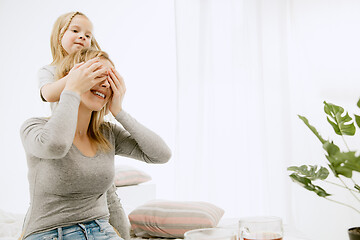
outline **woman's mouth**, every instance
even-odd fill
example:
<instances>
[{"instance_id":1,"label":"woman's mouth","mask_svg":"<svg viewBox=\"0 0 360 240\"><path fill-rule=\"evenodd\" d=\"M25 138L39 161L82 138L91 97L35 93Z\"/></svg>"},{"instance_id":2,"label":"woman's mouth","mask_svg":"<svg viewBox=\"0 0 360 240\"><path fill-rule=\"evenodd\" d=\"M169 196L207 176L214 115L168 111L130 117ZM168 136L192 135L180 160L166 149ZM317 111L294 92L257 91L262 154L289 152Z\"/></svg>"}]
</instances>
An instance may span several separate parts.
<instances>
[{"instance_id":1,"label":"woman's mouth","mask_svg":"<svg viewBox=\"0 0 360 240\"><path fill-rule=\"evenodd\" d=\"M96 96L100 98L105 99L106 97L106 95L105 94L95 90L91 90L92 93Z\"/></svg>"}]
</instances>

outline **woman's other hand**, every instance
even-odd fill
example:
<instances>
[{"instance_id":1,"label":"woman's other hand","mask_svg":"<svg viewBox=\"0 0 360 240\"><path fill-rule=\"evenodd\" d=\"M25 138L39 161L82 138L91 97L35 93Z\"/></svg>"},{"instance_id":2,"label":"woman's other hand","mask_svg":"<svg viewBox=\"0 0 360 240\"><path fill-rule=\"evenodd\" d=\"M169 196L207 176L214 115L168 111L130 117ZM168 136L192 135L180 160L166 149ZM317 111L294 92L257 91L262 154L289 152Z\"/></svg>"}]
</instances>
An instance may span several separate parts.
<instances>
[{"instance_id":1,"label":"woman's other hand","mask_svg":"<svg viewBox=\"0 0 360 240\"><path fill-rule=\"evenodd\" d=\"M111 113L115 116L122 110L122 104L124 96L126 91L126 87L123 79L119 73L114 69L116 68L112 68L108 70L108 80L110 84L113 94L110 100L109 101L109 109Z\"/></svg>"}]
</instances>

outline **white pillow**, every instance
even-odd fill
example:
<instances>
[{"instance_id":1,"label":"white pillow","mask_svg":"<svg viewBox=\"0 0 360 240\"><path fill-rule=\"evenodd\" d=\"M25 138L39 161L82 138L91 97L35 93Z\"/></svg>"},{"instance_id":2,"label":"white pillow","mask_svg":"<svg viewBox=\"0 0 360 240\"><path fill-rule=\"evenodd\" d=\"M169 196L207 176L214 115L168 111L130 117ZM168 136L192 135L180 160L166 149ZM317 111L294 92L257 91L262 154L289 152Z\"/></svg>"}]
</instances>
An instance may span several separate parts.
<instances>
[{"instance_id":1,"label":"white pillow","mask_svg":"<svg viewBox=\"0 0 360 240\"><path fill-rule=\"evenodd\" d=\"M152 179L151 176L144 172L140 170L130 166L124 165L118 165L115 169L115 177L114 182L117 187L135 185L149 181Z\"/></svg>"}]
</instances>

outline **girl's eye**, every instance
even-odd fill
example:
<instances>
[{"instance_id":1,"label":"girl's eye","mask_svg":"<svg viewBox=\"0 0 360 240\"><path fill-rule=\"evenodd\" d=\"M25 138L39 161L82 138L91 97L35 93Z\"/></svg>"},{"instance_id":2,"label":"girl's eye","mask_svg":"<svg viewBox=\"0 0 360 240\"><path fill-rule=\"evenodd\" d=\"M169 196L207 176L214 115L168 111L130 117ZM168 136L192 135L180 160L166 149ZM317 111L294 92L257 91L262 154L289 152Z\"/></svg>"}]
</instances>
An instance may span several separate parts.
<instances>
[{"instance_id":1,"label":"girl's eye","mask_svg":"<svg viewBox=\"0 0 360 240\"><path fill-rule=\"evenodd\" d=\"M75 30L71 30L75 33L79 32L76 30Z\"/></svg>"},{"instance_id":2,"label":"girl's eye","mask_svg":"<svg viewBox=\"0 0 360 240\"><path fill-rule=\"evenodd\" d=\"M91 38L91 36L90 35L86 35L87 38Z\"/></svg>"}]
</instances>

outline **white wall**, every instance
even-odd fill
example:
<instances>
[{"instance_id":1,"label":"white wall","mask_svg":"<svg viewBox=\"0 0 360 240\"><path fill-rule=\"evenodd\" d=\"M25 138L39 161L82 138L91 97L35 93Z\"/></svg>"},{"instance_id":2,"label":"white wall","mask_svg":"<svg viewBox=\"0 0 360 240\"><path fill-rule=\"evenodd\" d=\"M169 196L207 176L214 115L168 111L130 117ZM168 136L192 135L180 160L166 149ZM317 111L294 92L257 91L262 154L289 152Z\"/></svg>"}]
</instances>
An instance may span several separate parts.
<instances>
[{"instance_id":1,"label":"white wall","mask_svg":"<svg viewBox=\"0 0 360 240\"><path fill-rule=\"evenodd\" d=\"M161 0L148 0L129 1L117 0L89 1L85 0L77 1L45 1L41 0L29 1L0 0L0 45L3 46L0 56L1 87L0 104L2 112L0 138L1 163L0 172L0 209L12 212L25 213L29 203L26 160L19 136L19 127L25 119L35 116L48 116L50 112L48 104L41 102L37 85L37 70L42 66L51 63L51 56L49 40L52 26L57 17L64 13L72 11L80 11L86 14L93 23L94 27L94 34L102 49L108 53L119 71L123 76L127 86L127 91L124 101L124 108L141 122L156 132L174 149L175 133L175 113L176 89L174 15L173 1ZM158 184L157 191L160 196L172 193L173 172L172 162L162 165L150 166L138 161L117 158L116 163L130 164L145 170L152 176L155 183L162 181L162 184Z\"/></svg>"},{"instance_id":2,"label":"white wall","mask_svg":"<svg viewBox=\"0 0 360 240\"><path fill-rule=\"evenodd\" d=\"M252 105L243 100L226 105L226 97L217 96L227 108L223 110L228 113L245 106L247 113L257 113L256 117L267 117L268 122L261 126L255 126L256 135L248 132L249 139L239 135L248 145L239 146L247 156L234 154L236 163L216 168L217 159L212 163L214 168L210 170L205 158L203 171L217 172L216 178L208 177L214 184L205 188L200 187L210 182L195 182L198 189L191 187L193 192L189 192L185 184L192 185L198 174L195 163L190 166L185 164L189 159L175 159L162 166L149 166L129 160L118 158L117 163L128 163L144 169L152 175L157 186L158 196L162 198L171 198L188 194L189 198L200 192L204 195L217 195L211 192L213 186L226 192L237 192L237 199L231 196L213 197L225 208L236 205L234 212L227 210L227 214L239 216L245 211L252 212L253 205L281 209L289 208L276 205L279 197L268 189L263 193L265 198L242 198L241 184L249 182L264 189L280 185L284 189L291 189L287 195L279 190L281 198L291 196L285 201L292 209L286 213L289 222L315 239L346 239L346 229L354 225L359 225L358 216L350 210L326 201L290 182L286 170L287 163L295 165L306 164L327 164L320 144L297 117L298 114L306 115L325 138L332 133L322 112L322 101L326 100L359 112L355 105L359 97L360 77L359 59L360 53L360 2L355 0L233 0L241 9L233 9L237 13L246 13L237 23L243 32L234 32L235 42L249 47L237 52L242 58L233 60L242 67L237 73L256 88L263 88L262 97L246 91L235 75L233 92L247 93ZM178 156L192 156L188 149L177 148L176 136L177 126L177 94L182 91L196 94L193 88L179 90L176 80L176 62L174 1L164 0L142 0L66 1L47 1L43 0L25 1L0 0L0 44L3 48L0 57L1 87L0 104L2 111L0 138L1 161L0 168L0 209L22 213L26 211L29 199L26 175L27 171L25 158L19 137L19 127L27 117L49 115L49 107L39 100L36 75L37 69L51 61L49 38L53 22L62 13L77 10L84 12L93 22L97 39L103 49L109 53L126 82L128 89L123 106L139 120L162 136ZM257 170L255 180L239 175L238 168L250 166ZM193 124L189 109L185 108L181 112L190 122L182 122L183 129L197 130ZM189 5L190 11L184 10L183 15L197 13L200 1L195 1L194 6ZM214 127L220 136L225 128L226 136L231 136L230 126L219 126ZM268 160L268 169L257 169L257 159ZM228 45L224 52L221 48L214 49L217 57L232 52ZM204 37L199 31L192 35L183 36L185 41ZM283 183L273 176L271 170L279 171L281 167ZM350 198L335 188L329 188L339 198ZM231 36L229 30L215 24L214 32L222 30ZM349 143L354 149L358 149L360 140L354 140ZM236 135L233 139L226 139L235 147L239 140ZM204 16L216 23L221 17ZM278 88L287 89L282 95L276 95ZM266 145L267 152L258 151L260 145ZM178 76L191 76L192 72L182 72ZM183 64L184 69L192 70L193 65ZM213 72L229 68L223 61L220 69ZM280 141L273 141L273 135L280 135ZM251 72L238 73L248 66ZM219 84L219 90L232 87ZM217 181L227 179L230 186ZM236 125L240 132L247 127ZM209 45L201 46L201 51L207 50ZM236 116L243 122L252 120ZM222 123L221 119L212 119L212 121ZM233 154L227 152L227 161ZM231 174L227 174L228 168L233 168ZM282 121L273 121L272 116ZM207 77L210 73L206 72L202 77ZM190 87L192 79L187 79ZM191 59L194 63L200 59ZM270 121L277 123L272 126ZM266 177L260 174L266 172Z\"/></svg>"},{"instance_id":3,"label":"white wall","mask_svg":"<svg viewBox=\"0 0 360 240\"><path fill-rule=\"evenodd\" d=\"M345 145L340 137L336 137L326 119L323 109L323 100L341 105L348 110L358 114L360 110L356 107L356 103L360 96L359 92L360 82L360 67L359 63L360 49L360 33L358 29L360 25L360 2L350 0L338 1L316 0L292 0L289 7L290 19L289 38L290 48L289 69L291 83L292 149L291 159L294 165L307 164L326 166L327 162L320 143L316 138L297 117L297 114L305 115L309 120L319 131L325 139L331 139L341 146ZM359 226L359 215L350 209L317 197L314 193L306 191L299 186L293 186L293 201L292 210L296 226L306 231L315 239L347 239L347 229L353 226ZM341 189L324 184L320 184L329 192L334 194L333 198L347 202L353 198L347 192ZM348 142L351 149L359 150L360 139L357 135L357 139L345 138ZM353 205L359 209L359 203L350 201ZM355 174L354 178L359 183L359 175Z\"/></svg>"}]
</instances>

